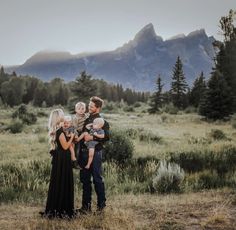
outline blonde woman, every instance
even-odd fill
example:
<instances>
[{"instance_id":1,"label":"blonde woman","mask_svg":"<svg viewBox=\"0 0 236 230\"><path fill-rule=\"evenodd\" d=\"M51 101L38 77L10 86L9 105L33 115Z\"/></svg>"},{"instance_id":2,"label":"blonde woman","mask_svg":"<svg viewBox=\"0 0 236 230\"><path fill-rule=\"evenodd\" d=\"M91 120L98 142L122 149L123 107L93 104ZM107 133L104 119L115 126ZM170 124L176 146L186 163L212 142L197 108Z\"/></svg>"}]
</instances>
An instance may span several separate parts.
<instances>
[{"instance_id":1,"label":"blonde woman","mask_svg":"<svg viewBox=\"0 0 236 230\"><path fill-rule=\"evenodd\" d=\"M71 163L71 155L69 149L72 143L74 137L73 133L67 142L64 130L63 132L64 112L60 109L56 109L51 112L49 119L48 127L49 131L49 141L51 146L52 160L52 167L49 187L48 194L45 211L40 213L43 217L52 218L71 218L75 216L74 207L74 190L73 175Z\"/></svg>"}]
</instances>

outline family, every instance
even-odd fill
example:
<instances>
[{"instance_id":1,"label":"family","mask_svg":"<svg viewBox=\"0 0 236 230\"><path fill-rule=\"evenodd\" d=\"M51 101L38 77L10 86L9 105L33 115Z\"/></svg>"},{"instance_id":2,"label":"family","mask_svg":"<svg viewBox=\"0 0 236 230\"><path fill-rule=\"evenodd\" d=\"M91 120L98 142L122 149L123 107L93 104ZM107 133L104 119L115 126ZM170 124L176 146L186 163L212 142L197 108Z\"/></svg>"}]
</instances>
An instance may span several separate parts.
<instances>
[{"instance_id":1,"label":"family","mask_svg":"<svg viewBox=\"0 0 236 230\"><path fill-rule=\"evenodd\" d=\"M86 105L82 102L78 102L75 106L75 110L76 114L73 117L69 116L65 116L62 109L56 109L51 112L48 125L49 131L49 139L51 147L50 153L52 156L52 168L45 211L40 213L43 217L50 218L74 218L78 213L84 215L92 212L91 206L92 194L92 184L91 179L93 178L94 187L97 197L97 212L102 212L106 205L105 187L102 175L102 164L103 144L109 140L109 123L103 119L100 114L103 104L103 100L96 96L92 96L88 106L88 113L86 113ZM80 180L82 184L82 203L81 208L75 210L74 203L74 191L73 168L80 169Z\"/></svg>"}]
</instances>

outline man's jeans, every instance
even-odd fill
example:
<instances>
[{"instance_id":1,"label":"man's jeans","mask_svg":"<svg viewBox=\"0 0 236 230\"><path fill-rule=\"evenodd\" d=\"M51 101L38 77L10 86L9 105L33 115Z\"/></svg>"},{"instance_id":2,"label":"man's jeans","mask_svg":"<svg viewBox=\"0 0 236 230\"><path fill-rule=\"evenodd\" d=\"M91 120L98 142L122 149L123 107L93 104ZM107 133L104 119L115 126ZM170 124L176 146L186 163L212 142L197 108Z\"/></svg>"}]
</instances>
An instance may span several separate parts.
<instances>
[{"instance_id":1,"label":"man's jeans","mask_svg":"<svg viewBox=\"0 0 236 230\"><path fill-rule=\"evenodd\" d=\"M97 208L103 208L106 206L105 189L105 188L102 175L102 150L98 151L95 150L93 161L90 167L90 169L86 169L83 167L81 171L80 172L80 180L83 186L82 203L82 207L86 209L91 207L92 192L91 177L93 177L93 181L95 189L95 191L97 195ZM85 152L81 151L82 157L82 164L81 166L85 166L88 158L88 151Z\"/></svg>"}]
</instances>

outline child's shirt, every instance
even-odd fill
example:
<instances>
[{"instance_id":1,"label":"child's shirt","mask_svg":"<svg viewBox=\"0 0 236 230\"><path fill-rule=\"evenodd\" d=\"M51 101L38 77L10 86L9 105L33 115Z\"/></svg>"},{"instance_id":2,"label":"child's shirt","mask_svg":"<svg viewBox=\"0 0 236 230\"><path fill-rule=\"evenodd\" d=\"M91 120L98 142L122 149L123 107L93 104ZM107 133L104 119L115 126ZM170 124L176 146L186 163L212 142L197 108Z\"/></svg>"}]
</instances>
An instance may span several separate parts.
<instances>
[{"instance_id":1,"label":"child's shirt","mask_svg":"<svg viewBox=\"0 0 236 230\"><path fill-rule=\"evenodd\" d=\"M72 123L73 125L79 133L81 133L83 129L85 121L89 116L89 115L90 114L86 113L82 116L81 116L77 114L75 114L72 118Z\"/></svg>"},{"instance_id":2,"label":"child's shirt","mask_svg":"<svg viewBox=\"0 0 236 230\"><path fill-rule=\"evenodd\" d=\"M104 136L105 133L103 129L95 129L91 128L89 132L89 134L93 135L95 132L100 135L101 134L103 134Z\"/></svg>"}]
</instances>

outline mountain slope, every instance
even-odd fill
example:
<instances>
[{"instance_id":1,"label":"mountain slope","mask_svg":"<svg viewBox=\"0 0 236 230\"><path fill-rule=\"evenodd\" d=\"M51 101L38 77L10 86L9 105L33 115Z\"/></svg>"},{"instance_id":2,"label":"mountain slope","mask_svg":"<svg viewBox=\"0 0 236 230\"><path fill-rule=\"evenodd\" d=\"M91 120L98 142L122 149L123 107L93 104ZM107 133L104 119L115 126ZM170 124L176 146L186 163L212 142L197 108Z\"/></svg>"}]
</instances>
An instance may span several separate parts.
<instances>
[{"instance_id":1,"label":"mountain slope","mask_svg":"<svg viewBox=\"0 0 236 230\"><path fill-rule=\"evenodd\" d=\"M154 28L152 24L148 24L137 33L134 39L113 51L96 53L87 53L76 55L72 55L67 52L41 52L37 53L27 60L23 65L12 68L6 68L7 71L14 71L18 74L28 74L36 76L44 80L49 80L55 77L61 77L68 81L74 80L84 69L95 77L103 79L110 82L120 83L127 87L133 88L137 90L153 90L155 85L155 81L158 74L160 74L165 84L165 88L169 88L172 73L172 69L179 55L183 63L184 72L188 83L191 85L196 76L202 71L207 75L209 74L213 65L214 51L212 44L214 37L208 37L203 29L197 30L187 35L178 35L164 41L161 37L156 35Z\"/></svg>"}]
</instances>

